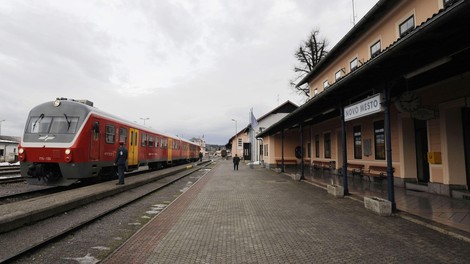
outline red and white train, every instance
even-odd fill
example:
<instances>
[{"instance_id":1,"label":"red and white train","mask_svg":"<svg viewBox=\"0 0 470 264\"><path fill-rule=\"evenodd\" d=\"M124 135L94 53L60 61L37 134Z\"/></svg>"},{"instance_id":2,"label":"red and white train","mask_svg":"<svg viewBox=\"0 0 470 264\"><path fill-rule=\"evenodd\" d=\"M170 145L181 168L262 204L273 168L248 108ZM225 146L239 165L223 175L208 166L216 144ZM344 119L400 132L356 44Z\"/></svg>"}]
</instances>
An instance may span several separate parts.
<instances>
[{"instance_id":1,"label":"red and white train","mask_svg":"<svg viewBox=\"0 0 470 264\"><path fill-rule=\"evenodd\" d=\"M59 99L36 106L30 111L22 140L18 149L21 174L30 184L64 186L83 180L110 177L117 175L114 163L116 152L120 141L124 141L129 153L127 171L135 170L142 166L147 166L151 169L155 169L181 163L197 161L200 150L200 146L192 142L173 136L167 135L122 119L93 107L92 103L86 100L77 101L64 98Z\"/></svg>"}]
</instances>

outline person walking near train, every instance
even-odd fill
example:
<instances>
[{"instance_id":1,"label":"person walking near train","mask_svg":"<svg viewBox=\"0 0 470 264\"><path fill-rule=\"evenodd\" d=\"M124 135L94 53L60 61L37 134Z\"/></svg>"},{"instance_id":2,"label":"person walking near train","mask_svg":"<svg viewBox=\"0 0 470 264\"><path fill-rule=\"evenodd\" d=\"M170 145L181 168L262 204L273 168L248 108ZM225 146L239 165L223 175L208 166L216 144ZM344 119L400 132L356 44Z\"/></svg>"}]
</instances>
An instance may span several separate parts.
<instances>
[{"instance_id":1,"label":"person walking near train","mask_svg":"<svg viewBox=\"0 0 470 264\"><path fill-rule=\"evenodd\" d=\"M128 151L124 146L124 141L120 141L120 145L116 153L115 163L113 164L117 165L118 169L118 174L119 180L117 184L115 185L123 185L124 183L124 173L128 156Z\"/></svg>"},{"instance_id":2,"label":"person walking near train","mask_svg":"<svg viewBox=\"0 0 470 264\"><path fill-rule=\"evenodd\" d=\"M235 156L233 158L234 170L238 170L238 166L239 166L240 159L237 155L236 153Z\"/></svg>"}]
</instances>

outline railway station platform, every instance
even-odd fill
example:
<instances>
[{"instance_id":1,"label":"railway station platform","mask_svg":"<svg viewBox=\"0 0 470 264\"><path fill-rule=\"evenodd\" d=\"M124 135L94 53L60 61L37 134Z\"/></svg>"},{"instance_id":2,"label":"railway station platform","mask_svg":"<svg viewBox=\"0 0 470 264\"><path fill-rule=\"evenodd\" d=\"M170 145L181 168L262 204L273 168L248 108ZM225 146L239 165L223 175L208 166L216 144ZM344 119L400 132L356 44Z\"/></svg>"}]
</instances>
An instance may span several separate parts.
<instances>
[{"instance_id":1,"label":"railway station platform","mask_svg":"<svg viewBox=\"0 0 470 264\"><path fill-rule=\"evenodd\" d=\"M419 262L430 263L449 255L453 263L464 263L470 253L470 218L470 202L434 195L401 191L397 187L395 192L398 212L394 217L379 216L365 209L361 199L364 195L382 196L387 194L381 187L365 187L353 181L350 187L351 195L344 199L336 199L325 191L326 184L335 181L334 177L309 175L305 181L295 181L287 174L279 173L260 167L241 164L238 171L234 171L231 160L218 160L216 166L121 246L108 256L102 263L330 263L388 263Z\"/></svg>"},{"instance_id":2,"label":"railway station platform","mask_svg":"<svg viewBox=\"0 0 470 264\"><path fill-rule=\"evenodd\" d=\"M0 205L0 233L7 232L19 227L33 223L87 204L118 193L126 191L131 189L154 181L158 179L175 173L198 168L190 164L168 168L137 177L126 177L126 185L115 185L115 181L110 181L74 189L64 192L59 192L52 195L45 195L13 203L9 203Z\"/></svg>"}]
</instances>

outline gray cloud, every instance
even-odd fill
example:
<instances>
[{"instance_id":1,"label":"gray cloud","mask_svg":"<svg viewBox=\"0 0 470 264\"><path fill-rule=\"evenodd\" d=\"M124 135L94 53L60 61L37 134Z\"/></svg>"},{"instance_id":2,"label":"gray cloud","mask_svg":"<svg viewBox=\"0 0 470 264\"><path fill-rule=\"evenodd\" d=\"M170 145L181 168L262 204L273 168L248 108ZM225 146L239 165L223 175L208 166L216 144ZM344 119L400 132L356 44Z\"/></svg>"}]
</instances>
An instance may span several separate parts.
<instances>
[{"instance_id":1,"label":"gray cloud","mask_svg":"<svg viewBox=\"0 0 470 264\"><path fill-rule=\"evenodd\" d=\"M288 84L293 75L292 69L296 62L292 54L313 28L317 28L333 44L352 27L350 1L345 0L325 2L320 0L238 1L214 0L176 1L118 0L110 1L94 0L86 1L64 0L0 0L0 90L1 102L0 120L7 119L2 125L2 134L20 136L29 110L36 105L62 96L77 99L90 99L100 109L139 123L144 116L150 118L145 124L161 131L181 135L187 138L204 135L209 143L225 144L234 133L234 123L231 119L237 120L239 130L248 124L248 114L251 107L258 118L288 99L299 105L305 100L290 89ZM359 5L369 9L377 0L356 0L360 14Z\"/></svg>"}]
</instances>

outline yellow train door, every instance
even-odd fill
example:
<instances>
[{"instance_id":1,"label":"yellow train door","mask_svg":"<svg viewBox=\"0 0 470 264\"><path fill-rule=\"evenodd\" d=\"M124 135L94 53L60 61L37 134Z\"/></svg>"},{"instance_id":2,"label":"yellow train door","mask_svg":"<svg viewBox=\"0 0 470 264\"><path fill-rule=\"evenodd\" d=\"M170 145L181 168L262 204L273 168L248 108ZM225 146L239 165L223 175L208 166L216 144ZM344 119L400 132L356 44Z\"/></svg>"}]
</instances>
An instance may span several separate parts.
<instances>
[{"instance_id":1,"label":"yellow train door","mask_svg":"<svg viewBox=\"0 0 470 264\"><path fill-rule=\"evenodd\" d=\"M128 166L134 166L138 164L138 143L139 145L138 138L138 130L134 128L130 128L129 150L128 153Z\"/></svg>"},{"instance_id":2,"label":"yellow train door","mask_svg":"<svg viewBox=\"0 0 470 264\"><path fill-rule=\"evenodd\" d=\"M168 138L168 159L167 163L170 164L172 163L172 155L173 143L171 138Z\"/></svg>"},{"instance_id":3,"label":"yellow train door","mask_svg":"<svg viewBox=\"0 0 470 264\"><path fill-rule=\"evenodd\" d=\"M184 144L184 145L186 149L185 148L186 152L186 157L187 161L190 161L190 148L189 144L185 143Z\"/></svg>"}]
</instances>

